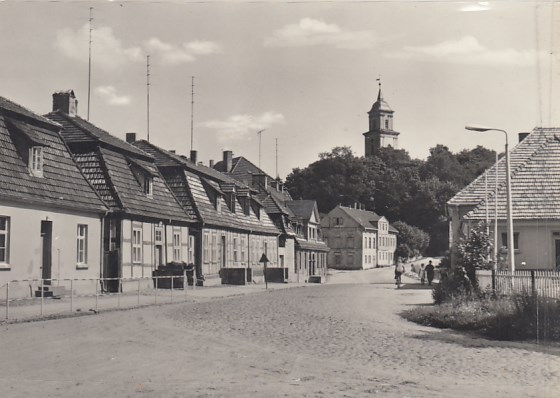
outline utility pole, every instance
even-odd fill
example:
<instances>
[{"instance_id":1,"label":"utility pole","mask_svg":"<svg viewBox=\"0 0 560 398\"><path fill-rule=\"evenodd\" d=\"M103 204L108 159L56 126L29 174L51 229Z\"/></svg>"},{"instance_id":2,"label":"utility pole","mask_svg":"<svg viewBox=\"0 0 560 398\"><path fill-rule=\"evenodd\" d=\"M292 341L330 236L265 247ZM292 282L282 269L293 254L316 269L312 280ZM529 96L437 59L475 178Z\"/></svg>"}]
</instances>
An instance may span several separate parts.
<instances>
[{"instance_id":1,"label":"utility pole","mask_svg":"<svg viewBox=\"0 0 560 398\"><path fill-rule=\"evenodd\" d=\"M147 71L146 75L147 79L147 140L149 143L150 139L150 55L147 55Z\"/></svg>"},{"instance_id":2,"label":"utility pole","mask_svg":"<svg viewBox=\"0 0 560 398\"><path fill-rule=\"evenodd\" d=\"M93 27L92 29L93 13L93 6L88 9L90 10L89 21L89 47L88 70L88 92L87 115L87 119L89 122L90 114L90 107L91 87L91 61L92 55L91 57L92 51L92 33Z\"/></svg>"}]
</instances>

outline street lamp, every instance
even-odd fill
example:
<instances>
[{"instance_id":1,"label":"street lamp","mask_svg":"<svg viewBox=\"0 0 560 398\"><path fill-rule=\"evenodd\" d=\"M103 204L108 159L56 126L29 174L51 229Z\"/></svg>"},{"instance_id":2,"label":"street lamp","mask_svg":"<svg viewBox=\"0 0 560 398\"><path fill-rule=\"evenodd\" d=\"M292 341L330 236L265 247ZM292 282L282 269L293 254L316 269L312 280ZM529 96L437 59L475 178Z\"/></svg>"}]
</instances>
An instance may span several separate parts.
<instances>
[{"instance_id":1,"label":"street lamp","mask_svg":"<svg viewBox=\"0 0 560 398\"><path fill-rule=\"evenodd\" d=\"M489 127L469 125L464 127L468 130L479 132L496 131L500 131L504 133L505 137L505 146L506 168L506 180L507 202L507 235L508 243L507 247L508 251L508 267L513 276L515 270L514 247L513 220L512 213L511 184L510 165L508 143L508 136L506 130ZM497 242L497 236L495 236L495 245ZM496 174L497 172L497 164L496 166Z\"/></svg>"}]
</instances>

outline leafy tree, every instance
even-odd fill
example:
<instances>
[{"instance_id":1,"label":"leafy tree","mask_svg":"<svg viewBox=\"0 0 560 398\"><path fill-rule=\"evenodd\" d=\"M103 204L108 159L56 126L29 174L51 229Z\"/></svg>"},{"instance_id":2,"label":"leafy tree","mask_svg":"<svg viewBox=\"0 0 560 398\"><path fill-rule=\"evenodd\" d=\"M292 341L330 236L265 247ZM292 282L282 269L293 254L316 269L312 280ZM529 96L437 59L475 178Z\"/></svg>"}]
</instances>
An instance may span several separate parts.
<instances>
[{"instance_id":1,"label":"leafy tree","mask_svg":"<svg viewBox=\"0 0 560 398\"><path fill-rule=\"evenodd\" d=\"M396 250L396 256L402 261L422 255L425 251L429 244L430 237L427 233L416 227L412 226L400 221L398 221L392 224L399 231L398 240L398 244Z\"/></svg>"},{"instance_id":2,"label":"leafy tree","mask_svg":"<svg viewBox=\"0 0 560 398\"><path fill-rule=\"evenodd\" d=\"M464 269L466 274L470 281L472 286L476 288L478 287L478 282L476 276L476 268L489 268L490 265L489 254L492 248L492 244L489 235L486 231L486 222L480 222L475 227L470 230L469 236L460 240L457 244L457 250L459 262Z\"/></svg>"}]
</instances>

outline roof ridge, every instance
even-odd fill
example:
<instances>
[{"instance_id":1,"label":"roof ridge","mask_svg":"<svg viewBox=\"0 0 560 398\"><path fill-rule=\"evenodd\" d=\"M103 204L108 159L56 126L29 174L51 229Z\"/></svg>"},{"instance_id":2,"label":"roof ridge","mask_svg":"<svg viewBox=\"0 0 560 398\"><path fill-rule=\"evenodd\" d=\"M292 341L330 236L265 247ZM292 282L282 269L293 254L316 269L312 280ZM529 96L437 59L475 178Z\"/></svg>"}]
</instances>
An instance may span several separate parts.
<instances>
[{"instance_id":1,"label":"roof ridge","mask_svg":"<svg viewBox=\"0 0 560 398\"><path fill-rule=\"evenodd\" d=\"M0 108L5 110L9 112L18 114L27 118L30 118L35 120L53 126L51 127L56 127L60 129L62 126L58 123L47 118L33 111L28 108L17 103L5 97L0 96L0 102L5 101L10 104L16 107L16 108L20 108L24 111L28 112L31 114L26 114L16 110L12 110L0 105Z\"/></svg>"}]
</instances>

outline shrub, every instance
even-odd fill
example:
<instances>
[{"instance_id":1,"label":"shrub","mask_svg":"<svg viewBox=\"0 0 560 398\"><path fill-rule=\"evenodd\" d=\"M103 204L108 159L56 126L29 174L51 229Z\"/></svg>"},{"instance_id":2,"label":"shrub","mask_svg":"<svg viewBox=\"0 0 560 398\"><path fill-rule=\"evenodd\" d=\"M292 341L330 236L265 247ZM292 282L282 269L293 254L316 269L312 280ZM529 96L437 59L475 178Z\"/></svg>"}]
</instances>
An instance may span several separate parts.
<instances>
[{"instance_id":1,"label":"shrub","mask_svg":"<svg viewBox=\"0 0 560 398\"><path fill-rule=\"evenodd\" d=\"M435 304L440 304L454 300L468 300L471 295L471 285L463 269L458 267L447 272L446 277L441 279L439 284L436 285L432 293Z\"/></svg>"}]
</instances>

